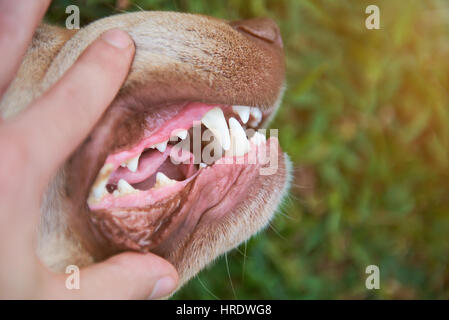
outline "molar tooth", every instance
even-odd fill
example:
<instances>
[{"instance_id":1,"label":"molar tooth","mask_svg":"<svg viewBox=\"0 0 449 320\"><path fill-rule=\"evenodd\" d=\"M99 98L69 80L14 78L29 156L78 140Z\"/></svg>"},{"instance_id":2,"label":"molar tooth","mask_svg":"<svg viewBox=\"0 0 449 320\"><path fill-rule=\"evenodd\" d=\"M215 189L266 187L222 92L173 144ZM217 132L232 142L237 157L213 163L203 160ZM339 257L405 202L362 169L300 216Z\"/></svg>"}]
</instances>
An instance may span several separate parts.
<instances>
[{"instance_id":1,"label":"molar tooth","mask_svg":"<svg viewBox=\"0 0 449 320\"><path fill-rule=\"evenodd\" d=\"M201 162L199 165L200 168L204 168L207 167L207 164Z\"/></svg>"},{"instance_id":2,"label":"molar tooth","mask_svg":"<svg viewBox=\"0 0 449 320\"><path fill-rule=\"evenodd\" d=\"M248 122L250 114L250 107L244 106L233 106L232 108L233 112L238 114L243 124L246 124Z\"/></svg>"},{"instance_id":3,"label":"molar tooth","mask_svg":"<svg viewBox=\"0 0 449 320\"><path fill-rule=\"evenodd\" d=\"M230 156L242 156L247 153L250 149L250 145L248 139L246 138L246 134L244 130L240 124L235 118L231 117L229 120L229 124L231 137L231 147L228 154Z\"/></svg>"},{"instance_id":4,"label":"molar tooth","mask_svg":"<svg viewBox=\"0 0 449 320\"><path fill-rule=\"evenodd\" d=\"M215 107L206 113L203 117L201 121L208 129L210 129L221 145L224 150L228 150L230 147L230 136L228 128L223 112L219 107Z\"/></svg>"},{"instance_id":5,"label":"molar tooth","mask_svg":"<svg viewBox=\"0 0 449 320\"><path fill-rule=\"evenodd\" d=\"M153 148L154 147L161 152L165 152L167 146L168 140L164 141L160 143L156 144L155 145L151 147Z\"/></svg>"},{"instance_id":6,"label":"molar tooth","mask_svg":"<svg viewBox=\"0 0 449 320\"><path fill-rule=\"evenodd\" d=\"M263 144L266 140L266 139L265 135L261 134L257 130L251 138L250 141L256 145L260 145L263 141Z\"/></svg>"},{"instance_id":7,"label":"molar tooth","mask_svg":"<svg viewBox=\"0 0 449 320\"><path fill-rule=\"evenodd\" d=\"M130 171L135 172L136 172L138 168L139 160L141 154L138 154L138 155L131 159L126 162L126 166Z\"/></svg>"},{"instance_id":8,"label":"molar tooth","mask_svg":"<svg viewBox=\"0 0 449 320\"><path fill-rule=\"evenodd\" d=\"M262 113L259 108L255 107L253 107L250 109L250 113L254 118L250 123L251 126L255 127L261 122L262 118Z\"/></svg>"},{"instance_id":9,"label":"molar tooth","mask_svg":"<svg viewBox=\"0 0 449 320\"><path fill-rule=\"evenodd\" d=\"M132 187L126 180L122 179L121 179L118 181L117 188L120 195L132 193L137 192L137 190Z\"/></svg>"},{"instance_id":10,"label":"molar tooth","mask_svg":"<svg viewBox=\"0 0 449 320\"><path fill-rule=\"evenodd\" d=\"M156 182L153 188L162 188L162 187L171 185L177 182L176 181L169 178L164 174L161 172L157 172L156 177Z\"/></svg>"}]
</instances>

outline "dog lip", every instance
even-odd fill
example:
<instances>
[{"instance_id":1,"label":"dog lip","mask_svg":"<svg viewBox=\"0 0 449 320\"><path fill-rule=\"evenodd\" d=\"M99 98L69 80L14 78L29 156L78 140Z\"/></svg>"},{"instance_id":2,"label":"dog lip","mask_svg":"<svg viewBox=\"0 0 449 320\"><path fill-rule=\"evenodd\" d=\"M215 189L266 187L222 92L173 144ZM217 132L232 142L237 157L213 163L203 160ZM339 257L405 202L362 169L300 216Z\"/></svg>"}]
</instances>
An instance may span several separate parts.
<instances>
[{"instance_id":1,"label":"dog lip","mask_svg":"<svg viewBox=\"0 0 449 320\"><path fill-rule=\"evenodd\" d=\"M90 210L90 217L92 222L105 238L118 249L123 250L148 251L158 246L167 236L173 232L177 224L183 217L180 213L181 204L188 195L195 180L196 176L179 191L172 194L158 202L150 206L134 208L121 208L116 211L106 210Z\"/></svg>"}]
</instances>

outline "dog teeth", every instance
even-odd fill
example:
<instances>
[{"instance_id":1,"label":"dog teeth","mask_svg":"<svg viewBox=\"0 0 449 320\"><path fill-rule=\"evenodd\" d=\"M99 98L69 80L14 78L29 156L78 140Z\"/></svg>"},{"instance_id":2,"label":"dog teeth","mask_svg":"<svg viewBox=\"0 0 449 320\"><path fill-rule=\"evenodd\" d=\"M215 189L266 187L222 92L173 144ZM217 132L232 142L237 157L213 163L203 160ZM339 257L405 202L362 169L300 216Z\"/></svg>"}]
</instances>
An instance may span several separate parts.
<instances>
[{"instance_id":1,"label":"dog teeth","mask_svg":"<svg viewBox=\"0 0 449 320\"><path fill-rule=\"evenodd\" d=\"M207 112L203 117L201 121L208 129L210 129L221 145L224 150L229 150L230 146L230 136L227 124L222 110L218 107L216 107Z\"/></svg>"},{"instance_id":2,"label":"dog teeth","mask_svg":"<svg viewBox=\"0 0 449 320\"><path fill-rule=\"evenodd\" d=\"M262 113L259 108L255 107L251 107L250 109L250 113L253 118L250 122L249 124L253 127L254 127L258 126L262 119Z\"/></svg>"},{"instance_id":3,"label":"dog teeth","mask_svg":"<svg viewBox=\"0 0 449 320\"><path fill-rule=\"evenodd\" d=\"M128 160L124 163L121 164L122 167L126 167L132 172L136 172L138 168L139 160L141 154L139 154L133 158Z\"/></svg>"},{"instance_id":4,"label":"dog teeth","mask_svg":"<svg viewBox=\"0 0 449 320\"><path fill-rule=\"evenodd\" d=\"M266 136L256 131L248 142L244 127L240 124L246 125L247 123L254 128L260 124L263 118L263 114L259 108L235 105L231 107L236 117L230 117L227 122L221 107L216 107L208 111L201 120L202 124L211 131L215 139L213 141L219 145L218 147L220 151L226 150L226 156L234 156L239 157L244 155L250 151L251 146L250 142L255 145L259 145L266 142ZM105 196L109 194L106 187L114 168L113 164L109 163L104 165L100 171L96 180L93 185L88 201L90 203L98 203ZM117 189L112 192L113 196L118 197L129 194L140 192L132 186L124 179L120 179L117 184ZM157 189L175 184L177 181L169 178L163 172L157 172L155 184L153 188ZM134 157L123 162L120 166L127 168L132 172L137 172L141 153ZM171 135L171 140L177 141L177 138L185 140L189 134L187 129L175 129ZM146 148L156 149L162 153L166 152L169 139ZM209 165L201 161L199 168L205 168Z\"/></svg>"},{"instance_id":5,"label":"dog teeth","mask_svg":"<svg viewBox=\"0 0 449 320\"><path fill-rule=\"evenodd\" d=\"M233 106L232 108L233 112L238 114L243 124L246 124L248 122L250 114L250 107L242 106Z\"/></svg>"},{"instance_id":6,"label":"dog teeth","mask_svg":"<svg viewBox=\"0 0 449 320\"><path fill-rule=\"evenodd\" d=\"M113 165L111 164L105 164L101 169L97 178L92 188L90 197L92 201L97 201L104 197L103 196L107 195L106 185L113 170Z\"/></svg>"},{"instance_id":7,"label":"dog teeth","mask_svg":"<svg viewBox=\"0 0 449 320\"><path fill-rule=\"evenodd\" d=\"M103 182L105 183L102 183L96 187L93 188L92 191L93 198L96 200L98 200L102 198L107 194L106 186L107 182Z\"/></svg>"},{"instance_id":8,"label":"dog teeth","mask_svg":"<svg viewBox=\"0 0 449 320\"><path fill-rule=\"evenodd\" d=\"M235 118L231 117L229 120L230 133L231 137L231 146L227 154L229 156L242 156L247 153L250 149L250 145L243 128L240 124Z\"/></svg>"},{"instance_id":9,"label":"dog teeth","mask_svg":"<svg viewBox=\"0 0 449 320\"><path fill-rule=\"evenodd\" d=\"M122 179L118 180L117 189L120 195L123 195L138 192L138 191L131 186L126 180Z\"/></svg>"},{"instance_id":10,"label":"dog teeth","mask_svg":"<svg viewBox=\"0 0 449 320\"><path fill-rule=\"evenodd\" d=\"M165 152L167 146L168 140L164 141L160 143L156 144L150 148L155 148L159 151L161 152Z\"/></svg>"},{"instance_id":11,"label":"dog teeth","mask_svg":"<svg viewBox=\"0 0 449 320\"><path fill-rule=\"evenodd\" d=\"M154 186L156 189L171 185L177 182L176 180L173 180L169 178L164 174L161 172L157 172L156 177L156 182Z\"/></svg>"},{"instance_id":12,"label":"dog teeth","mask_svg":"<svg viewBox=\"0 0 449 320\"><path fill-rule=\"evenodd\" d=\"M183 140L187 137L188 133L188 131L184 129L179 129L181 130L176 130L174 135L176 136L182 140Z\"/></svg>"},{"instance_id":13,"label":"dog teeth","mask_svg":"<svg viewBox=\"0 0 449 320\"><path fill-rule=\"evenodd\" d=\"M251 137L250 141L256 145L260 145L261 143L265 143L266 141L266 136L256 131L252 137Z\"/></svg>"}]
</instances>

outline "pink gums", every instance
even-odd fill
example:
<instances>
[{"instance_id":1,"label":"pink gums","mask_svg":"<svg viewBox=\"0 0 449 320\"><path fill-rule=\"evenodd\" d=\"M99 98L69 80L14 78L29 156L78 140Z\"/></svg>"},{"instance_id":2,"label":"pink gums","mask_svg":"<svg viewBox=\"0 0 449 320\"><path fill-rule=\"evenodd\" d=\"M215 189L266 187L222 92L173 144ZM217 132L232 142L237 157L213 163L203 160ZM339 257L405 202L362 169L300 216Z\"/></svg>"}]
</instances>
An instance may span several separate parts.
<instances>
[{"instance_id":1,"label":"pink gums","mask_svg":"<svg viewBox=\"0 0 449 320\"><path fill-rule=\"evenodd\" d=\"M121 163L138 155L145 149L169 139L174 132L179 129L189 130L195 121L200 121L205 114L210 110L218 106L225 110L229 106L215 105L210 105L202 103L195 102L187 104L176 116L167 121L159 128L151 132L146 130L142 140L135 146L125 151L107 156L106 163L112 163L114 170L118 168Z\"/></svg>"}]
</instances>

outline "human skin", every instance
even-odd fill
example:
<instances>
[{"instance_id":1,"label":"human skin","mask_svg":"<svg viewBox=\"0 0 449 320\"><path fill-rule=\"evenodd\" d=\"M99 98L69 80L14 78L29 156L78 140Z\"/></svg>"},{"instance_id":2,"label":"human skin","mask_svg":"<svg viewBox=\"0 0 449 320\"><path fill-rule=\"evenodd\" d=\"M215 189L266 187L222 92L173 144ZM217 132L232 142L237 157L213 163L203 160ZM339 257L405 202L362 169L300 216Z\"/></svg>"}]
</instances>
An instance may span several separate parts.
<instances>
[{"instance_id":1,"label":"human skin","mask_svg":"<svg viewBox=\"0 0 449 320\"><path fill-rule=\"evenodd\" d=\"M178 275L173 266L163 259L153 254L123 253L81 270L79 290L68 290L65 286L67 275L50 272L38 259L35 250L42 198L51 179L59 167L87 135L113 100L127 75L135 50L132 39L123 31L114 29L105 32L89 46L62 78L21 113L7 120L0 120L0 148L2 152L2 164L0 173L0 298L30 298L34 299L63 298L110 298L127 299L158 298L166 296L177 287ZM14 1L0 0L0 49L2 53L0 81L0 96L6 91L18 68L35 29L44 15L50 0L20 0Z\"/></svg>"}]
</instances>

